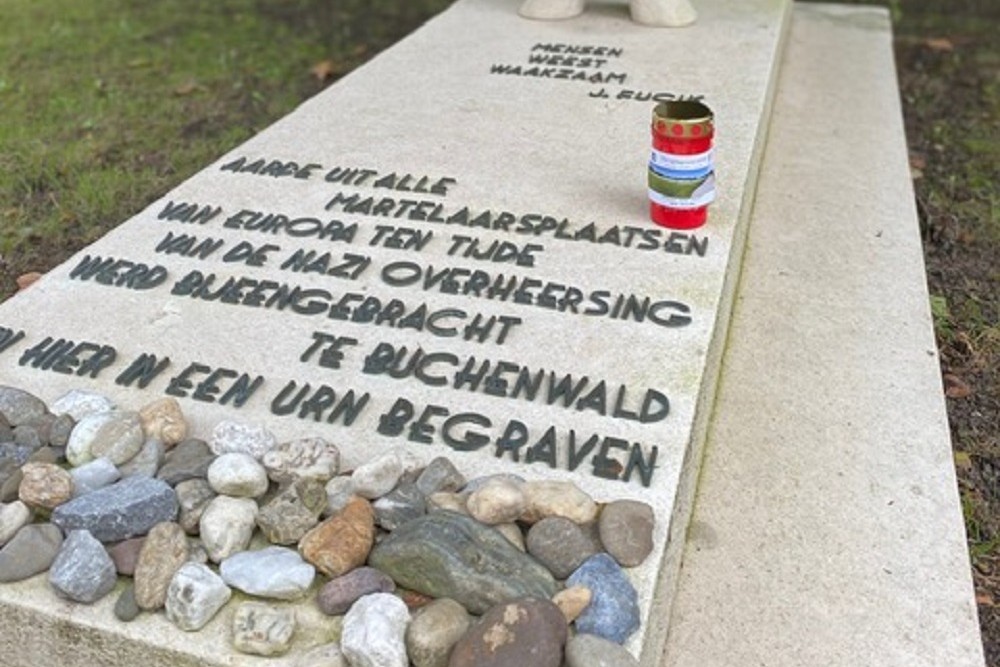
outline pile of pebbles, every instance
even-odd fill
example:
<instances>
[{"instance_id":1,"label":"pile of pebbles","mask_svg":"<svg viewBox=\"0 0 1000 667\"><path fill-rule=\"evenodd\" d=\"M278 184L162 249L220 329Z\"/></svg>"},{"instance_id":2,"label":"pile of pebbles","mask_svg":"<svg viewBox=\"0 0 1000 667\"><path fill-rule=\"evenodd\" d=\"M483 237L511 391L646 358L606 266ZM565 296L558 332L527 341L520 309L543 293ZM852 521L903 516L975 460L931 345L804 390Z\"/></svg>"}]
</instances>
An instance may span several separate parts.
<instances>
[{"instance_id":1,"label":"pile of pebbles","mask_svg":"<svg viewBox=\"0 0 1000 667\"><path fill-rule=\"evenodd\" d=\"M622 645L640 626L637 595L624 569L642 564L652 550L654 515L649 505L628 499L601 504L570 482L527 480L510 474L467 480L448 458L437 458L424 466L401 450L383 454L350 471L342 470L338 448L320 437L280 442L266 429L234 421L219 422L207 440L192 438L178 402L166 397L132 412L118 409L107 397L91 392L71 391L49 405L21 389L0 387L0 582L14 582L45 573L56 595L86 605L112 593L122 576L128 582L115 602L114 613L122 623L161 610L180 631L198 632L240 592L232 613L231 647L242 653L271 657L299 651L299 665L373 667L582 667L638 665ZM318 646L296 646L296 607L279 601L311 603L340 624L338 641Z\"/></svg>"}]
</instances>

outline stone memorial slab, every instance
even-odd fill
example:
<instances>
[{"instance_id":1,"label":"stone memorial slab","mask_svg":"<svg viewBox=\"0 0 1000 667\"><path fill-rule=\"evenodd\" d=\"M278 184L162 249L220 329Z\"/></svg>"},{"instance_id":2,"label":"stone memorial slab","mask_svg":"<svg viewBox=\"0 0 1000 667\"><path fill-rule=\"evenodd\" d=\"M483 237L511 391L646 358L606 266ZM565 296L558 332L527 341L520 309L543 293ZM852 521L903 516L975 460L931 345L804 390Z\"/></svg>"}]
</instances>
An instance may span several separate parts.
<instances>
[{"instance_id":1,"label":"stone memorial slab","mask_svg":"<svg viewBox=\"0 0 1000 667\"><path fill-rule=\"evenodd\" d=\"M337 444L346 471L396 447L427 461L446 454L467 478L504 471L532 479L572 480L600 502L637 499L654 507L653 553L628 575L638 591L642 627L625 645L645 665L657 665L735 285L790 2L784 0L698 2L699 23L678 31L632 24L626 3L593 4L584 15L562 22L531 22L517 16L518 0L461 0L423 28L210 166L0 307L0 379L51 400L74 388L98 392L131 409L165 396L179 399L193 431L206 437L221 419L264 425L282 440L319 435ZM652 109L657 100L701 99L715 111L717 196L706 226L692 231L670 231L649 223L646 177ZM215 661L215 652L185 637L184 650ZM225 643L213 621L199 637ZM0 590L23 604L28 592Z\"/></svg>"}]
</instances>

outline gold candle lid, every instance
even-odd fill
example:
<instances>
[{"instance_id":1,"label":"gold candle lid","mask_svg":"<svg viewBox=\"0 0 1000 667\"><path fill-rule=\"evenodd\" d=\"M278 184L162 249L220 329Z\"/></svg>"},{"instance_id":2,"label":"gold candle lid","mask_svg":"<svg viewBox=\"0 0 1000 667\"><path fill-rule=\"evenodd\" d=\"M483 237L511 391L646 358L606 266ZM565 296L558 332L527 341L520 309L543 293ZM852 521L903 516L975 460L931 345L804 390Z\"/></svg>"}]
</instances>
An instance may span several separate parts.
<instances>
[{"instance_id":1,"label":"gold candle lid","mask_svg":"<svg viewBox=\"0 0 1000 667\"><path fill-rule=\"evenodd\" d=\"M657 133L667 136L678 138L700 138L712 135L714 130L714 115L710 108L701 102L693 100L672 100L658 103L654 109L652 122L653 128Z\"/></svg>"}]
</instances>

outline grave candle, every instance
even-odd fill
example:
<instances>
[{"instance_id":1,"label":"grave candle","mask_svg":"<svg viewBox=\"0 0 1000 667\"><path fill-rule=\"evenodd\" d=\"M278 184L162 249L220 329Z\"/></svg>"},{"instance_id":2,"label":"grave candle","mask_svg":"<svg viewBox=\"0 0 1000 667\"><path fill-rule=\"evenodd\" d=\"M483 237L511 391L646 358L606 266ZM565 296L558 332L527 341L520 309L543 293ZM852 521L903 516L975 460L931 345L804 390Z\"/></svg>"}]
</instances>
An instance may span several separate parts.
<instances>
[{"instance_id":1,"label":"grave candle","mask_svg":"<svg viewBox=\"0 0 1000 667\"><path fill-rule=\"evenodd\" d=\"M653 222L664 227L676 229L692 229L702 226L707 218L707 207L715 198L715 185L713 156L714 118L711 110L701 102L690 100L660 102L653 110L652 132L653 144L648 172L648 190L650 201L650 214Z\"/></svg>"}]
</instances>

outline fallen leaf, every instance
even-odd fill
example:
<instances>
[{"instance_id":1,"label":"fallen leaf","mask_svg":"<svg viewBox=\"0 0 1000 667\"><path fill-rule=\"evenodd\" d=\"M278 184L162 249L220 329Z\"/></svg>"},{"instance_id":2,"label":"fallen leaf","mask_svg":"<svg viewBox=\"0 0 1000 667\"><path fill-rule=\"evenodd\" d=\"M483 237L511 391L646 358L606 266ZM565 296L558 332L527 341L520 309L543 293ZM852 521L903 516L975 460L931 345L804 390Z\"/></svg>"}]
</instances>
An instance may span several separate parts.
<instances>
[{"instance_id":1,"label":"fallen leaf","mask_svg":"<svg viewBox=\"0 0 1000 667\"><path fill-rule=\"evenodd\" d=\"M994 599L991 593L987 591L977 592L976 597L976 601L978 605L993 607L996 606Z\"/></svg>"},{"instance_id":2,"label":"fallen leaf","mask_svg":"<svg viewBox=\"0 0 1000 667\"><path fill-rule=\"evenodd\" d=\"M968 397L973 392L969 385L953 374L948 373L944 375L945 394L947 398L959 399Z\"/></svg>"},{"instance_id":3,"label":"fallen leaf","mask_svg":"<svg viewBox=\"0 0 1000 667\"><path fill-rule=\"evenodd\" d=\"M322 82L334 77L337 72L337 68L331 60L327 59L316 63L309 69L315 78Z\"/></svg>"},{"instance_id":4,"label":"fallen leaf","mask_svg":"<svg viewBox=\"0 0 1000 667\"><path fill-rule=\"evenodd\" d=\"M949 38L929 38L924 41L924 45L932 51L949 53L954 50L954 44Z\"/></svg>"},{"instance_id":5,"label":"fallen leaf","mask_svg":"<svg viewBox=\"0 0 1000 667\"><path fill-rule=\"evenodd\" d=\"M960 451L954 451L954 464L956 469L968 471L972 469L972 460L970 455L968 452Z\"/></svg>"}]
</instances>

